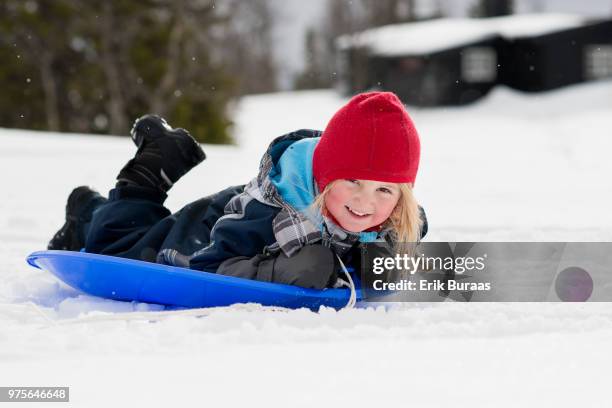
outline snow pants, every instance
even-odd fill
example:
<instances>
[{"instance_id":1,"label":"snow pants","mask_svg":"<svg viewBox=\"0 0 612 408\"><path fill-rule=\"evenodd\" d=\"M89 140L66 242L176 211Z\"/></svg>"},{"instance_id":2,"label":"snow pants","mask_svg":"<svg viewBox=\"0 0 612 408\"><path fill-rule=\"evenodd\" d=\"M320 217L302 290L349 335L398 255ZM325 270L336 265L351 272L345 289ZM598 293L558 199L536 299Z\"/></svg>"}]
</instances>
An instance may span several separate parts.
<instances>
[{"instance_id":1,"label":"snow pants","mask_svg":"<svg viewBox=\"0 0 612 408\"><path fill-rule=\"evenodd\" d=\"M217 219L224 214L224 207L233 196L242 192L245 186L234 186L207 197L202 198L187 205L173 215L163 204L167 197L165 193L139 186L126 186L113 188L109 193L109 199L94 210L91 221L85 228L85 252L115 256L151 262L156 262L156 256L161 249L172 248L184 254L191 254L209 243L211 230Z\"/></svg>"}]
</instances>

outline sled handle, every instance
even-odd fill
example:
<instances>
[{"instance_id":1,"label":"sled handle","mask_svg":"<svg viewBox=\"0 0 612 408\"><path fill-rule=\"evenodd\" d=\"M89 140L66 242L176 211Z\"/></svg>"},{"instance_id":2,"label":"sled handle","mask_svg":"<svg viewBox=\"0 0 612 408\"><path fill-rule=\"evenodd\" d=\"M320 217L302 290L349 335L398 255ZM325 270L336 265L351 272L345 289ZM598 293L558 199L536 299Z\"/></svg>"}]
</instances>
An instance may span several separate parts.
<instances>
[{"instance_id":1,"label":"sled handle","mask_svg":"<svg viewBox=\"0 0 612 408\"><path fill-rule=\"evenodd\" d=\"M41 269L41 268L37 263L38 257L36 252L35 252L31 254L26 258L27 263L31 266L36 268Z\"/></svg>"}]
</instances>

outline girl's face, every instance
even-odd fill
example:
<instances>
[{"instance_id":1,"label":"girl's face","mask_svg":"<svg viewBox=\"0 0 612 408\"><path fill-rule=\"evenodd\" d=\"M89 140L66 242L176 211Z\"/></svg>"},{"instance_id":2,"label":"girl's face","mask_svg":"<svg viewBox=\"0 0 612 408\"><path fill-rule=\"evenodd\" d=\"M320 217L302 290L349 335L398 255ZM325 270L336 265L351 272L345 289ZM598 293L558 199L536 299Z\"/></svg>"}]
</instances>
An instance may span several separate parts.
<instances>
[{"instance_id":1,"label":"girl's face","mask_svg":"<svg viewBox=\"0 0 612 408\"><path fill-rule=\"evenodd\" d=\"M369 180L342 179L335 181L324 198L326 208L345 231L361 232L382 223L388 219L397 204L401 194L399 187L396 183L382 182Z\"/></svg>"}]
</instances>

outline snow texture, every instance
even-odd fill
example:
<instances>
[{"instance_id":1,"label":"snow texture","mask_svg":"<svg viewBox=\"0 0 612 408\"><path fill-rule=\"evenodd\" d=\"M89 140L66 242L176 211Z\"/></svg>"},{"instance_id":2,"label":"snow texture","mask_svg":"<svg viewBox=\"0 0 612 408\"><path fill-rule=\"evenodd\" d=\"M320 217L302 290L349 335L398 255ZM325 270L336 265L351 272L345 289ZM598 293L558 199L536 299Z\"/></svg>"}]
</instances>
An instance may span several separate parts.
<instances>
[{"instance_id":1,"label":"snow texture","mask_svg":"<svg viewBox=\"0 0 612 408\"><path fill-rule=\"evenodd\" d=\"M429 21L391 25L367 30L360 33L339 37L338 42L339 48L356 47L367 47L372 55L391 56L428 54L442 51L463 45L481 41L501 35L507 38L516 38L528 36L537 36L578 27L586 23L586 18L582 16L566 14L554 14L524 14L482 19L454 18L437 19Z\"/></svg>"},{"instance_id":2,"label":"snow texture","mask_svg":"<svg viewBox=\"0 0 612 408\"><path fill-rule=\"evenodd\" d=\"M0 129L0 172L5 190L0 205L0 254L2 258L0 296L0 386L71 386L71 407L140 406L341 406L490 407L603 407L609 399L607 381L612 360L612 309L608 303L408 304L359 310L277 311L250 305L166 315L158 305L117 302L86 296L58 282L53 276L25 265L26 254L43 248L62 221L66 195L77 185L88 184L105 193L112 187L116 173L135 151L129 138L107 137ZM528 96L501 87L477 104L462 108L409 109L422 137L422 156L415 194L430 216L430 241L612 241L612 171L610 130L612 126L612 82L606 81ZM346 101L329 90L244 97L236 112L237 146L204 146L209 158L180 181L172 190L167 204L172 211L201 196L250 179L257 171L259 159L271 138L302 127L323 128L335 110Z\"/></svg>"}]
</instances>

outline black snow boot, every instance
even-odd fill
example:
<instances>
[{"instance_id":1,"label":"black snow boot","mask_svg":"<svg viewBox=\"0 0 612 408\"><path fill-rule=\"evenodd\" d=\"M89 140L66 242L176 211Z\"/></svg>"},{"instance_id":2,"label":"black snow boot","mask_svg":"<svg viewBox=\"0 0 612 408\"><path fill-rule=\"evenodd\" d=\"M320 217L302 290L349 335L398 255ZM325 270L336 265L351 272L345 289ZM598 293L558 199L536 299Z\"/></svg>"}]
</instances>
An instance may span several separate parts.
<instances>
[{"instance_id":1,"label":"black snow boot","mask_svg":"<svg viewBox=\"0 0 612 408\"><path fill-rule=\"evenodd\" d=\"M117 177L117 185L135 185L157 189L165 193L187 172L206 158L205 154L199 144L186 130L180 128L172 129L163 118L155 115L145 115L135 121L131 133L132 139L138 148L134 158L126 164Z\"/></svg>"},{"instance_id":2,"label":"black snow boot","mask_svg":"<svg viewBox=\"0 0 612 408\"><path fill-rule=\"evenodd\" d=\"M100 195L100 194L86 186L82 186L74 189L69 196L66 205L66 218L65 223L56 233L48 244L48 250L61 250L78 251L85 246L85 225L90 222L94 211L97 207L108 200Z\"/></svg>"}]
</instances>

